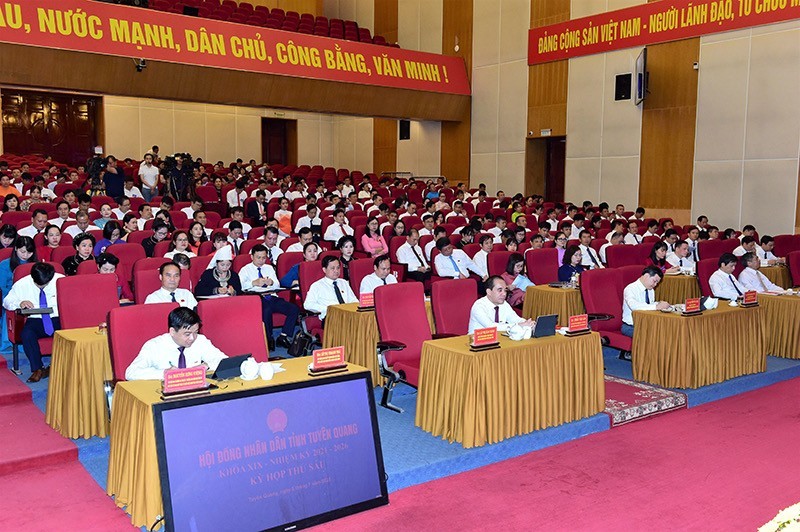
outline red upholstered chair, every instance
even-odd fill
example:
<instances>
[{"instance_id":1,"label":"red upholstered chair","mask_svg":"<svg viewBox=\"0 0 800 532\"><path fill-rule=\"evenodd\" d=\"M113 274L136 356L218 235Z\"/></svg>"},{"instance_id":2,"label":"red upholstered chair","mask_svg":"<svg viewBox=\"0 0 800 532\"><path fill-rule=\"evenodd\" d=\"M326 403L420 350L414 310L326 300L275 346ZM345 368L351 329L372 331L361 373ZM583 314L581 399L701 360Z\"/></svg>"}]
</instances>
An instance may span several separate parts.
<instances>
[{"instance_id":1,"label":"red upholstered chair","mask_svg":"<svg viewBox=\"0 0 800 532\"><path fill-rule=\"evenodd\" d=\"M62 245L55 248L51 251L50 257L50 261L56 263L60 264L66 259L76 254L75 249L71 246L66 246Z\"/></svg>"},{"instance_id":2,"label":"red upholstered chair","mask_svg":"<svg viewBox=\"0 0 800 532\"><path fill-rule=\"evenodd\" d=\"M85 327L95 327L108 321L108 313L113 309L119 307L119 299L117 293L116 275L95 273L91 275L80 275L69 277L59 278L56 283L57 291L57 300L61 325L62 329L69 329ZM87 301L86 294L91 294L91 302Z\"/></svg>"},{"instance_id":3,"label":"red upholstered chair","mask_svg":"<svg viewBox=\"0 0 800 532\"><path fill-rule=\"evenodd\" d=\"M137 271L152 270L158 270L162 264L169 262L171 261L167 258L161 257L154 257L152 258L146 258L137 260L134 264L132 269L134 277L135 277Z\"/></svg>"},{"instance_id":4,"label":"red upholstered chair","mask_svg":"<svg viewBox=\"0 0 800 532\"><path fill-rule=\"evenodd\" d=\"M134 299L136 304L144 304L145 300L149 294L153 293L161 287L161 282L158 269L138 269L134 274ZM182 271L179 287L190 290L191 282L191 277Z\"/></svg>"},{"instance_id":5,"label":"red upholstered chair","mask_svg":"<svg viewBox=\"0 0 800 532\"><path fill-rule=\"evenodd\" d=\"M117 268L120 276L124 279L131 279L134 263L138 260L146 258L144 248L140 245L127 243L123 244L111 244L106 250L106 252L115 256L120 260L119 264Z\"/></svg>"},{"instance_id":6,"label":"red upholstered chair","mask_svg":"<svg viewBox=\"0 0 800 532\"><path fill-rule=\"evenodd\" d=\"M93 260L89 260L83 262L79 264L76 273L81 276L97 274L98 272L98 268L96 262Z\"/></svg>"},{"instance_id":7,"label":"red upholstered chair","mask_svg":"<svg viewBox=\"0 0 800 532\"><path fill-rule=\"evenodd\" d=\"M214 255L207 255L205 256L194 257L190 258L190 268L189 273L190 283L187 288L193 291L195 286L197 285L202 274L207 268ZM185 276L186 275L182 275L182 283ZM185 287L182 284L181 287Z\"/></svg>"},{"instance_id":8,"label":"red upholstered chair","mask_svg":"<svg viewBox=\"0 0 800 532\"><path fill-rule=\"evenodd\" d=\"M609 346L624 352L630 352L632 348L632 339L621 333L623 297L623 273L618 269L609 268L585 271L580 276L580 288L586 310L590 315L591 326L593 330L599 332L605 343ZM609 319L591 319L600 316Z\"/></svg>"},{"instance_id":9,"label":"red upholstered chair","mask_svg":"<svg viewBox=\"0 0 800 532\"><path fill-rule=\"evenodd\" d=\"M788 253L786 257L787 266L788 266L792 281L793 286L797 286L800 285L800 251L793 251Z\"/></svg>"},{"instance_id":10,"label":"red upholstered chair","mask_svg":"<svg viewBox=\"0 0 800 532\"><path fill-rule=\"evenodd\" d=\"M778 257L787 257L789 253L800 250L800 235L795 235L786 234L782 235L775 235L774 240L775 244L772 252Z\"/></svg>"},{"instance_id":11,"label":"red upholstered chair","mask_svg":"<svg viewBox=\"0 0 800 532\"><path fill-rule=\"evenodd\" d=\"M622 274L622 283L623 289L633 282L637 280L641 277L644 266L642 265L628 265L626 266L622 266L616 269Z\"/></svg>"},{"instance_id":12,"label":"red upholstered chair","mask_svg":"<svg viewBox=\"0 0 800 532\"><path fill-rule=\"evenodd\" d=\"M715 239L698 242L698 252L700 259L712 259L716 260L724 253L727 246L723 240Z\"/></svg>"},{"instance_id":13,"label":"red upholstered chair","mask_svg":"<svg viewBox=\"0 0 800 532\"><path fill-rule=\"evenodd\" d=\"M609 268L615 268L623 266L636 265L640 265L642 262L640 255L639 245L619 245L617 246L611 246L606 249L606 254L607 264Z\"/></svg>"},{"instance_id":14,"label":"red upholstered chair","mask_svg":"<svg viewBox=\"0 0 800 532\"><path fill-rule=\"evenodd\" d=\"M710 277L719 267L719 258L707 258L705 259L701 259L696 265L696 273L702 296L712 296L709 281Z\"/></svg>"},{"instance_id":15,"label":"red upholstered chair","mask_svg":"<svg viewBox=\"0 0 800 532\"><path fill-rule=\"evenodd\" d=\"M492 251L487 256L487 267L489 276L496 275L500 275L505 272L506 267L508 263L509 257L515 252L505 251Z\"/></svg>"},{"instance_id":16,"label":"red upholstered chair","mask_svg":"<svg viewBox=\"0 0 800 532\"><path fill-rule=\"evenodd\" d=\"M232 266L233 271L234 271L238 274L241 269L246 265L252 262L252 257L248 254L240 254L234 258Z\"/></svg>"},{"instance_id":17,"label":"red upholstered chair","mask_svg":"<svg viewBox=\"0 0 800 532\"><path fill-rule=\"evenodd\" d=\"M14 312L5 312L9 340L12 345L13 371L17 374L20 374L19 365L19 347L22 343L21 333L25 323L26 317ZM32 268L34 263L20 264L14 269L13 278L14 283L26 276L30 274ZM43 338L38 341L42 356L49 356L52 352L53 339L51 338ZM54 267L56 273L64 275L64 269L60 263L47 262Z\"/></svg>"},{"instance_id":18,"label":"red upholstered chair","mask_svg":"<svg viewBox=\"0 0 800 532\"><path fill-rule=\"evenodd\" d=\"M464 335L468 334L470 310L476 300L477 284L473 278L454 280L444 280L432 285L431 290L431 302L437 335Z\"/></svg>"},{"instance_id":19,"label":"red upholstered chair","mask_svg":"<svg viewBox=\"0 0 800 532\"><path fill-rule=\"evenodd\" d=\"M378 345L378 356L381 376L385 379L380 405L396 412L404 411L391 403L392 392L398 382L405 382L414 387L418 386L421 352L423 342L432 338L425 305L423 284L419 283L405 283L378 287L375 291L375 311L380 337Z\"/></svg>"},{"instance_id":20,"label":"red upholstered chair","mask_svg":"<svg viewBox=\"0 0 800 532\"><path fill-rule=\"evenodd\" d=\"M147 229L149 230L135 231L129 234L127 241L128 244L140 244L146 239L154 235L154 231Z\"/></svg>"},{"instance_id":21,"label":"red upholstered chair","mask_svg":"<svg viewBox=\"0 0 800 532\"><path fill-rule=\"evenodd\" d=\"M201 332L218 348L229 356L235 356L247 353L251 353L258 362L267 362L269 355L266 336L261 316L261 304L259 296L245 295L232 298L212 299L199 301L197 311L203 324ZM237 334L231 334L231 330L236 330Z\"/></svg>"},{"instance_id":22,"label":"red upholstered chair","mask_svg":"<svg viewBox=\"0 0 800 532\"><path fill-rule=\"evenodd\" d=\"M301 300L302 300L312 284L324 276L320 261L300 262L299 273L300 295ZM322 344L323 332L322 323L319 316L304 309L301 315L301 328L308 334L316 338ZM282 254L279 258L279 263L281 257L286 254Z\"/></svg>"},{"instance_id":23,"label":"red upholstered chair","mask_svg":"<svg viewBox=\"0 0 800 532\"><path fill-rule=\"evenodd\" d=\"M525 253L526 267L530 280L537 285L544 285L558 281L558 250L554 248L543 248L532 250Z\"/></svg>"},{"instance_id":24,"label":"red upholstered chair","mask_svg":"<svg viewBox=\"0 0 800 532\"><path fill-rule=\"evenodd\" d=\"M360 286L363 278L370 274L374 271L373 260L375 259L369 258L353 260L350 264L349 279L350 285L354 293L358 297L360 293Z\"/></svg>"},{"instance_id":25,"label":"red upholstered chair","mask_svg":"<svg viewBox=\"0 0 800 532\"><path fill-rule=\"evenodd\" d=\"M165 254L169 252L170 245L172 243L170 239L166 239L157 243L154 248L153 257L164 257Z\"/></svg>"}]
</instances>

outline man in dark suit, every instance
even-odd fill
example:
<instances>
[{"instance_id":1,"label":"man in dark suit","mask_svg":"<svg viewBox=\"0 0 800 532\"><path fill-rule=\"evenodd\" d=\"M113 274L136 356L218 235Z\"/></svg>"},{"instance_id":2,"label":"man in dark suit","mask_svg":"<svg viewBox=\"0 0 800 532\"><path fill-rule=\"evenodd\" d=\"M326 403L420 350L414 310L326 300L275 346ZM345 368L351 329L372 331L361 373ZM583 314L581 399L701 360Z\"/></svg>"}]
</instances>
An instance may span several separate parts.
<instances>
[{"instance_id":1,"label":"man in dark suit","mask_svg":"<svg viewBox=\"0 0 800 532\"><path fill-rule=\"evenodd\" d=\"M253 226L258 227L264 227L268 218L267 212L266 193L262 190L257 190L255 196L256 200L248 204L247 209L247 215L253 222Z\"/></svg>"}]
</instances>

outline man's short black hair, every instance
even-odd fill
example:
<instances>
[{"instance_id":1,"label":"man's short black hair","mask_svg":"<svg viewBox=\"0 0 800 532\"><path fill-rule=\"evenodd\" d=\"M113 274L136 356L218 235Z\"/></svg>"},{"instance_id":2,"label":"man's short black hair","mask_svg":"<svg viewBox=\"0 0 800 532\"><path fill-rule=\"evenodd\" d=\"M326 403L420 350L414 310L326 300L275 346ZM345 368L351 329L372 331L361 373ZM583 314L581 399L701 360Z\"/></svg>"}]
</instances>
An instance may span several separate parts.
<instances>
[{"instance_id":1,"label":"man's short black hair","mask_svg":"<svg viewBox=\"0 0 800 532\"><path fill-rule=\"evenodd\" d=\"M436 240L436 248L440 251L445 247L451 244L450 239L447 237L443 237Z\"/></svg>"},{"instance_id":2,"label":"man's short black hair","mask_svg":"<svg viewBox=\"0 0 800 532\"><path fill-rule=\"evenodd\" d=\"M737 262L737 257L732 253L724 253L719 257L718 265L721 266Z\"/></svg>"},{"instance_id":3,"label":"man's short black hair","mask_svg":"<svg viewBox=\"0 0 800 532\"><path fill-rule=\"evenodd\" d=\"M749 231L754 231L757 229L752 225L748 224L743 227L742 232Z\"/></svg>"},{"instance_id":4,"label":"man's short black hair","mask_svg":"<svg viewBox=\"0 0 800 532\"><path fill-rule=\"evenodd\" d=\"M338 256L334 255L328 255L322 259L322 268L325 269L333 262L338 261L340 260ZM310 243L306 245L311 245L311 243Z\"/></svg>"},{"instance_id":5,"label":"man's short black hair","mask_svg":"<svg viewBox=\"0 0 800 532\"><path fill-rule=\"evenodd\" d=\"M53 278L55 274L55 269L52 264L45 262L37 262L32 267L30 274L34 283L39 286L47 285Z\"/></svg>"},{"instance_id":6,"label":"man's short black hair","mask_svg":"<svg viewBox=\"0 0 800 532\"><path fill-rule=\"evenodd\" d=\"M262 244L256 244L251 248L250 252L251 256L258 252L264 252L266 253L268 251L266 247Z\"/></svg>"},{"instance_id":7,"label":"man's short black hair","mask_svg":"<svg viewBox=\"0 0 800 532\"><path fill-rule=\"evenodd\" d=\"M743 236L741 243L744 244L749 244L757 241L756 240L753 236L745 236L744 238Z\"/></svg>"},{"instance_id":8,"label":"man's short black hair","mask_svg":"<svg viewBox=\"0 0 800 532\"><path fill-rule=\"evenodd\" d=\"M495 284L498 280L502 280L502 277L497 275L493 275L493 276L488 277L484 284L486 291L489 291L493 289Z\"/></svg>"},{"instance_id":9,"label":"man's short black hair","mask_svg":"<svg viewBox=\"0 0 800 532\"><path fill-rule=\"evenodd\" d=\"M92 199L89 195L85 193L80 193L77 198L79 203L91 203Z\"/></svg>"},{"instance_id":10,"label":"man's short black hair","mask_svg":"<svg viewBox=\"0 0 800 532\"><path fill-rule=\"evenodd\" d=\"M297 233L299 238L300 237L312 233L311 229L307 227L302 227L298 233Z\"/></svg>"},{"instance_id":11,"label":"man's short black hair","mask_svg":"<svg viewBox=\"0 0 800 532\"><path fill-rule=\"evenodd\" d=\"M195 325L202 326L201 320L198 314L190 308L180 307L171 311L168 316L168 327L177 331L190 328ZM167 263L168 265L173 263Z\"/></svg>"},{"instance_id":12,"label":"man's short black hair","mask_svg":"<svg viewBox=\"0 0 800 532\"><path fill-rule=\"evenodd\" d=\"M374 258L373 264L374 268L377 268L380 264L382 262L387 261L391 261L390 256L388 254L384 254Z\"/></svg>"},{"instance_id":13,"label":"man's short black hair","mask_svg":"<svg viewBox=\"0 0 800 532\"><path fill-rule=\"evenodd\" d=\"M237 229L243 229L242 223L236 220L229 222L228 230L231 231Z\"/></svg>"},{"instance_id":14,"label":"man's short black hair","mask_svg":"<svg viewBox=\"0 0 800 532\"><path fill-rule=\"evenodd\" d=\"M34 218L39 214L44 214L46 217L47 215L47 211L43 209L39 208L37 208L32 212L32 216L30 217Z\"/></svg>"},{"instance_id":15,"label":"man's short black hair","mask_svg":"<svg viewBox=\"0 0 800 532\"><path fill-rule=\"evenodd\" d=\"M163 203L171 207L174 205L174 200L169 196L163 196L161 199L161 203ZM201 202L202 204L202 200L200 200Z\"/></svg>"},{"instance_id":16,"label":"man's short black hair","mask_svg":"<svg viewBox=\"0 0 800 532\"><path fill-rule=\"evenodd\" d=\"M760 241L761 245L765 245L770 243L774 241L773 237L769 235L765 235L761 237Z\"/></svg>"},{"instance_id":17,"label":"man's short black hair","mask_svg":"<svg viewBox=\"0 0 800 532\"><path fill-rule=\"evenodd\" d=\"M662 273L661 269L654 265L650 265L645 267L642 271L642 275L648 275L651 277L662 277Z\"/></svg>"},{"instance_id":18,"label":"man's short black hair","mask_svg":"<svg viewBox=\"0 0 800 532\"><path fill-rule=\"evenodd\" d=\"M175 263L170 261L163 264L159 267L159 275L163 275L163 274L167 267L173 266L178 268L178 269L180 273L180 267L179 265Z\"/></svg>"}]
</instances>

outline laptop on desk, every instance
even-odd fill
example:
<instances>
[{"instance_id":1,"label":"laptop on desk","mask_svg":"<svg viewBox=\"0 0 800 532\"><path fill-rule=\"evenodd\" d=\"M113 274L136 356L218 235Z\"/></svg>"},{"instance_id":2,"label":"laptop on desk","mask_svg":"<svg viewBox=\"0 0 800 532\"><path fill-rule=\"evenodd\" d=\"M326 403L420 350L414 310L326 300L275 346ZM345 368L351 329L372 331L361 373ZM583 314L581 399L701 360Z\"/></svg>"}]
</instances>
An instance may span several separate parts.
<instances>
[{"instance_id":1,"label":"laptop on desk","mask_svg":"<svg viewBox=\"0 0 800 532\"><path fill-rule=\"evenodd\" d=\"M221 360L212 376L215 380L225 380L239 377L241 374L240 365L247 359L252 356L250 353L226 358Z\"/></svg>"},{"instance_id":2,"label":"laptop on desk","mask_svg":"<svg viewBox=\"0 0 800 532\"><path fill-rule=\"evenodd\" d=\"M539 338L551 336L554 336L558 319L558 314L549 315L539 316L536 321L535 327L532 336L534 338Z\"/></svg>"}]
</instances>

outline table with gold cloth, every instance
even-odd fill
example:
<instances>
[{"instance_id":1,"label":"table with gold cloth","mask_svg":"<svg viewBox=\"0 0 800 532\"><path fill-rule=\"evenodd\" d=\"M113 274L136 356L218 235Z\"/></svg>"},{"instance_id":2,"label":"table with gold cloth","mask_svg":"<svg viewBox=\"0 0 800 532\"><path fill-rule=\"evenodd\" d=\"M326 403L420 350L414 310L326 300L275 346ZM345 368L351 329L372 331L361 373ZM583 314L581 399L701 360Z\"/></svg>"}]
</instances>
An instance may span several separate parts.
<instances>
[{"instance_id":1,"label":"table with gold cloth","mask_svg":"<svg viewBox=\"0 0 800 532\"><path fill-rule=\"evenodd\" d=\"M782 265L780 266L768 266L760 267L759 270L773 283L785 289L792 287L792 281L790 277L789 267Z\"/></svg>"},{"instance_id":2,"label":"table with gold cloth","mask_svg":"<svg viewBox=\"0 0 800 532\"><path fill-rule=\"evenodd\" d=\"M764 315L761 307L750 308L730 307L725 300L721 300L718 309L704 311L702 315L689 317L657 311L637 311L633 312L634 326L632 361L634 379L669 388L694 388L731 379L743 375L762 372L766 369L766 345Z\"/></svg>"},{"instance_id":3,"label":"table with gold cloth","mask_svg":"<svg viewBox=\"0 0 800 532\"><path fill-rule=\"evenodd\" d=\"M377 344L380 338L374 310L358 312L358 303L331 305L327 313L323 338L323 348L344 346L346 358L348 362L368 368L372 374L372 381L375 386L382 385L377 359ZM432 333L434 330L434 322L430 302L426 302L426 309Z\"/></svg>"},{"instance_id":4,"label":"table with gold cloth","mask_svg":"<svg viewBox=\"0 0 800 532\"><path fill-rule=\"evenodd\" d=\"M104 382L113 378L107 337L106 333L98 333L98 327L60 330L55 332L46 409L46 423L65 437L74 438L106 437L109 432L109 425L107 403L104 387Z\"/></svg>"},{"instance_id":5,"label":"table with gold cloth","mask_svg":"<svg viewBox=\"0 0 800 532\"><path fill-rule=\"evenodd\" d=\"M586 313L582 300L580 290L576 289L556 288L545 285L527 287L523 308L523 317L535 319L539 316L546 315L558 314L558 325L568 326L570 316Z\"/></svg>"},{"instance_id":6,"label":"table with gold cloth","mask_svg":"<svg viewBox=\"0 0 800 532\"><path fill-rule=\"evenodd\" d=\"M766 332L766 352L771 355L787 358L800 359L800 298L796 295L777 295L759 294L758 299L760 305L763 309Z\"/></svg>"},{"instance_id":7,"label":"table with gold cloth","mask_svg":"<svg viewBox=\"0 0 800 532\"><path fill-rule=\"evenodd\" d=\"M686 299L702 297L696 275L664 275L655 290L655 296L657 301L665 301L671 304L684 304Z\"/></svg>"},{"instance_id":8,"label":"table with gold cloth","mask_svg":"<svg viewBox=\"0 0 800 532\"><path fill-rule=\"evenodd\" d=\"M137 527L145 526L150 527L163 512L161 488L156 446L152 406L160 401L161 382L153 380L119 382L116 387L112 407L112 413L109 464L107 482L107 495L114 496L117 507L124 507L131 516L131 523ZM286 371L275 374L271 381L258 380L244 381L239 378L221 383L220 389L211 391L212 395L308 380L313 379L307 375L308 357L281 361ZM359 373L367 369L349 363L347 373Z\"/></svg>"},{"instance_id":9,"label":"table with gold cloth","mask_svg":"<svg viewBox=\"0 0 800 532\"><path fill-rule=\"evenodd\" d=\"M424 430L451 442L456 441L469 448L497 442L518 435L584 418L601 412L605 405L603 363L600 337L597 332L568 339L560 335L517 342L500 336L500 348L481 352L470 352L468 335L429 341L423 344L415 424Z\"/></svg>"}]
</instances>

